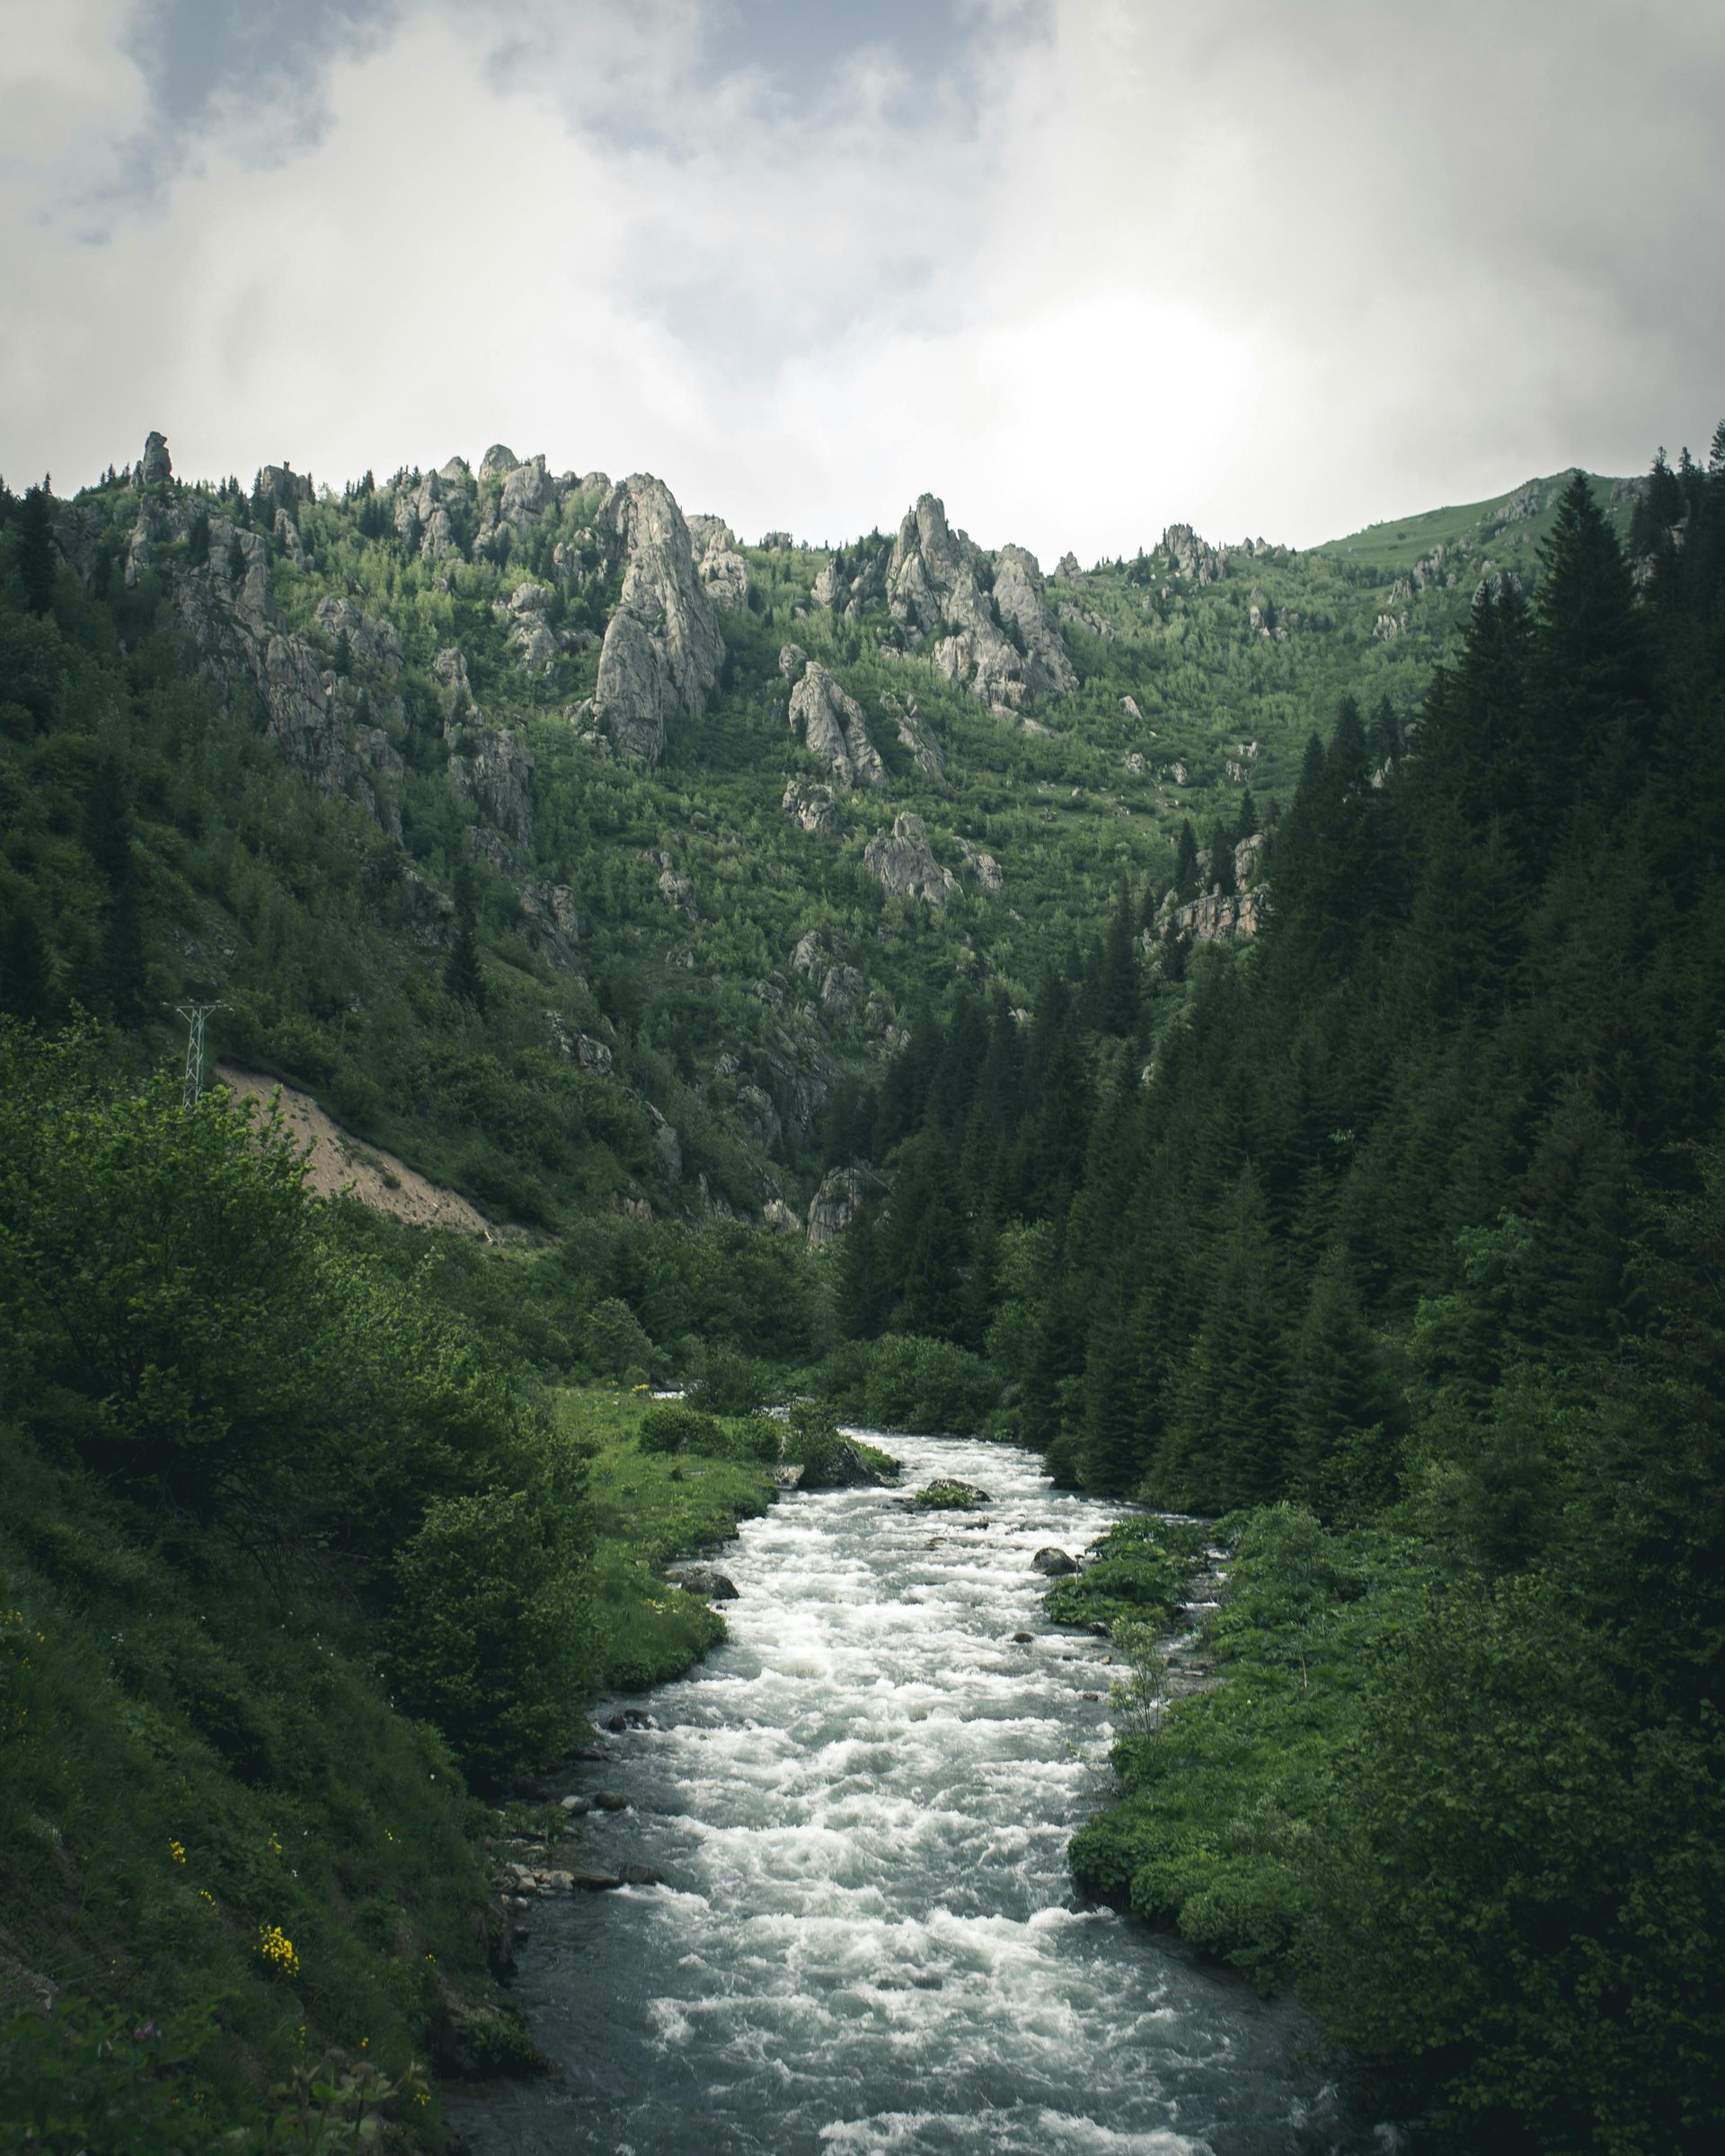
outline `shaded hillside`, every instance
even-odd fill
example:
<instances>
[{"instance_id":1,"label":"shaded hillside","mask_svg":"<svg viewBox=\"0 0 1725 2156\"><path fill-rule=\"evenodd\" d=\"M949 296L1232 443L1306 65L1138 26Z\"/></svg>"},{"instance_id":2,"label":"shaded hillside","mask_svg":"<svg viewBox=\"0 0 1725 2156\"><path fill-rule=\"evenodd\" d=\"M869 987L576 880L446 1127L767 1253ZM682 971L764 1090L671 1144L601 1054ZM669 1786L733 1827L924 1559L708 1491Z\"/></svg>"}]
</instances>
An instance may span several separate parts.
<instances>
[{"instance_id":1,"label":"shaded hillside","mask_svg":"<svg viewBox=\"0 0 1725 2156\"><path fill-rule=\"evenodd\" d=\"M164 1007L190 994L226 1003L212 1034L220 1051L294 1081L349 1128L498 1213L550 1225L597 1206L803 1227L822 1168L856 1149L854 1097L877 1079L914 1014L964 985L1024 1007L1044 968L1089 934L1124 877L1148 918L1175 882L1202 895L1176 844L1269 821L1291 792L1312 716L1349 689L1395 738L1473 593L1463 579L1429 586L1391 636L1393 573L1257 542L1216 549L1182 526L1133 561L1043 570L1022 549L978 550L926 496L898 529L828 554L788 542L745 545L716 517L686 517L658 481L556 474L505 449L329 494L283 466L209 488L182 484L156 435L137 464L71 500L6 496L2 908L34 953L9 1002L53 1013L79 1000L159 1038ZM1240 932L1241 917L1208 912L1174 924L1185 938Z\"/></svg>"}]
</instances>

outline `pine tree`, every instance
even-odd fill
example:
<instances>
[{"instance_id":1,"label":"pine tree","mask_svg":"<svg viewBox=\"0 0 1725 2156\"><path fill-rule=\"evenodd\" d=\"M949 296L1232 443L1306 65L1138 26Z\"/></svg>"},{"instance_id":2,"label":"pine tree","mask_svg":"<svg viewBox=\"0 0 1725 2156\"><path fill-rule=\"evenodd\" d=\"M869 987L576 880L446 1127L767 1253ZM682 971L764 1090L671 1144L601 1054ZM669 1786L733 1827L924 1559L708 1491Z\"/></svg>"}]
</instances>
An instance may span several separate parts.
<instances>
[{"instance_id":1,"label":"pine tree","mask_svg":"<svg viewBox=\"0 0 1725 2156\"><path fill-rule=\"evenodd\" d=\"M51 959L35 913L23 906L0 913L0 1010L26 1021L45 1022L51 1013L54 1003Z\"/></svg>"},{"instance_id":2,"label":"pine tree","mask_svg":"<svg viewBox=\"0 0 1725 2156\"><path fill-rule=\"evenodd\" d=\"M1190 903L1198 894L1199 863L1198 842L1190 819L1183 819L1177 839L1174 869L1174 887L1179 903Z\"/></svg>"},{"instance_id":3,"label":"pine tree","mask_svg":"<svg viewBox=\"0 0 1725 2156\"><path fill-rule=\"evenodd\" d=\"M464 865L457 873L455 883L456 922L452 943L445 966L444 985L452 996L482 1014L487 1003L487 985L480 957L476 928L475 898L471 871Z\"/></svg>"},{"instance_id":4,"label":"pine tree","mask_svg":"<svg viewBox=\"0 0 1725 2156\"><path fill-rule=\"evenodd\" d=\"M140 875L134 850L134 825L124 776L115 757L103 754L96 764L84 808L84 842L106 887L98 950L90 992L94 1009L123 1024L134 1021L141 1012L145 982Z\"/></svg>"},{"instance_id":5,"label":"pine tree","mask_svg":"<svg viewBox=\"0 0 1725 2156\"><path fill-rule=\"evenodd\" d=\"M51 528L51 499L46 478L41 484L26 490L18 518L18 570L27 607L34 615L46 615L51 608L55 578L55 548Z\"/></svg>"}]
</instances>

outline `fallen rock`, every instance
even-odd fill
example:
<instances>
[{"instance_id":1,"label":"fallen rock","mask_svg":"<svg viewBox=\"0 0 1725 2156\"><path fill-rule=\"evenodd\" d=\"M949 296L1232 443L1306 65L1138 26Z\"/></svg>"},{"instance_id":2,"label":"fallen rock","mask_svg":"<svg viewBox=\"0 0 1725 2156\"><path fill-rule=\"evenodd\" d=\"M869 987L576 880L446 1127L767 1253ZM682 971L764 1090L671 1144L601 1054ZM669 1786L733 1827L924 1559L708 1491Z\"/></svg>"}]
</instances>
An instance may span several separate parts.
<instances>
[{"instance_id":1,"label":"fallen rock","mask_svg":"<svg viewBox=\"0 0 1725 2156\"><path fill-rule=\"evenodd\" d=\"M731 1601L739 1598L739 1590L727 1575L714 1567L693 1566L676 1574L677 1583L686 1590L710 1601Z\"/></svg>"}]
</instances>

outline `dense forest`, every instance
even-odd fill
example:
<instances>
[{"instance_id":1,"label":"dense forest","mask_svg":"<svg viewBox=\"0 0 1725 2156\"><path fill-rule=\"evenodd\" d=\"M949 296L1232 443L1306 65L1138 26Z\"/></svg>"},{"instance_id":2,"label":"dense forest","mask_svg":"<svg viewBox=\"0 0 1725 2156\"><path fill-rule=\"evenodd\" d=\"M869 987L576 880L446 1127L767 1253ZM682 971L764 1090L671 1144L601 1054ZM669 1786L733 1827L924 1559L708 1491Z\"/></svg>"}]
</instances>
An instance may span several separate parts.
<instances>
[{"instance_id":1,"label":"dense forest","mask_svg":"<svg viewBox=\"0 0 1725 2156\"><path fill-rule=\"evenodd\" d=\"M1533 597L1482 588L1457 657L1437 670L1405 753L1386 755L1351 697L1312 739L1269 859L1274 907L1245 964L1186 960L1194 990L1178 1024L1157 1022L1181 952L1144 953L1132 890L1072 965L1048 971L1027 1027L978 999L919 1028L872 1109L894 1180L853 1224L841 1254L840 1322L861 1343L889 1330L933 1335L1009 1380L1015 1426L1062 1476L1164 1507L1239 1515L1240 1572L1222 1639L1240 1670L1216 1696L1177 1709L1161 1736L1123 1747L1124 1802L1079 1839L1080 1876L1246 1965L1293 1974L1357 2057L1493 2146L1657 2150L1708 2146L1725 2111L1725 1876L1717 1688L1721 1642L1721 1022L1725 1018L1720 741L1725 738L1725 429L1707 468L1659 464L1627 555L1580 482L1565 493Z\"/></svg>"},{"instance_id":2,"label":"dense forest","mask_svg":"<svg viewBox=\"0 0 1725 2156\"><path fill-rule=\"evenodd\" d=\"M376 2121L436 2138L439 2075L531 2066L481 1850L522 1778L575 1740L595 1685L653 1682L722 1633L704 1602L665 1588L663 1560L769 1501L768 1458L828 1459L831 1411L886 1428L985 1429L1039 1449L1064 1482L1224 1524L1234 1583L1210 1641L1226 1681L1119 1741L1119 1799L1074 1845L1079 1882L1312 2003L1356 2077L1457 2146L1656 2152L1711 2146L1725 2111L1725 1810L1714 1686L1721 1645L1721 795L1725 706L1725 429L1711 455L1619 487L1579 475L1312 550L1209 548L1181 526L1135 559L1063 570L1011 617L1008 556L961 555L1004 667L1066 656L1070 685L990 707L888 605L880 535L831 554L703 527L694 555L741 596L716 612L711 705L637 759L588 724L630 561L594 536L617 491L510 459L319 494L290 473L190 488L155 455L73 499L0 491L0 2073L40 2149L312 2148ZM182 1089L174 1004L207 999L218 1054L313 1092L345 1127L477 1200L494 1240L432 1235L307 1194L281 1124ZM856 711L846 782L783 686L813 662ZM930 842L911 881L871 868L907 816ZM644 1387L676 1378L699 1395L686 1422L643 1422ZM323 732L283 730L286 676ZM809 1395L783 1436L748 1410Z\"/></svg>"}]
</instances>

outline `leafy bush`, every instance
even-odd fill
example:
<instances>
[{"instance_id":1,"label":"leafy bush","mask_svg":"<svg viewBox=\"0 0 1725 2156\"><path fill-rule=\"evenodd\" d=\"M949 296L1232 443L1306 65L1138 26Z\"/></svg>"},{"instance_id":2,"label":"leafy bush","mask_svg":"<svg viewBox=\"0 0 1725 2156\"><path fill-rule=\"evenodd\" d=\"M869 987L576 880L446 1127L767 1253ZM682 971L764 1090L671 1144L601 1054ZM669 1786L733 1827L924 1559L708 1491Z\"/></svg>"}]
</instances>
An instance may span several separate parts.
<instances>
[{"instance_id":1,"label":"leafy bush","mask_svg":"<svg viewBox=\"0 0 1725 2156\"><path fill-rule=\"evenodd\" d=\"M636 1440L644 1452L668 1454L685 1451L718 1454L725 1451L725 1435L714 1418L679 1402L665 1401L650 1404L642 1414Z\"/></svg>"},{"instance_id":2,"label":"leafy bush","mask_svg":"<svg viewBox=\"0 0 1725 2156\"><path fill-rule=\"evenodd\" d=\"M1044 1608L1054 1621L1076 1625L1128 1621L1169 1624L1182 1597L1193 1561L1203 1548L1206 1531L1181 1524L1138 1517L1117 1523L1092 1543L1093 1560L1079 1573L1057 1579L1044 1596Z\"/></svg>"},{"instance_id":3,"label":"leafy bush","mask_svg":"<svg viewBox=\"0 0 1725 2156\"><path fill-rule=\"evenodd\" d=\"M690 1404L714 1415L747 1416L773 1398L778 1383L770 1366L755 1358L721 1346L710 1346L686 1393Z\"/></svg>"},{"instance_id":4,"label":"leafy bush","mask_svg":"<svg viewBox=\"0 0 1725 2156\"><path fill-rule=\"evenodd\" d=\"M398 1602L389 1630L388 1660L398 1698L406 1710L437 1722L475 1777L492 1784L564 1746L579 1723L579 1696L593 1678L591 1610L580 1575L577 1515L566 1492L545 1484L578 1482L574 1462L552 1459L537 1489L489 1490L436 1502L396 1562Z\"/></svg>"}]
</instances>

